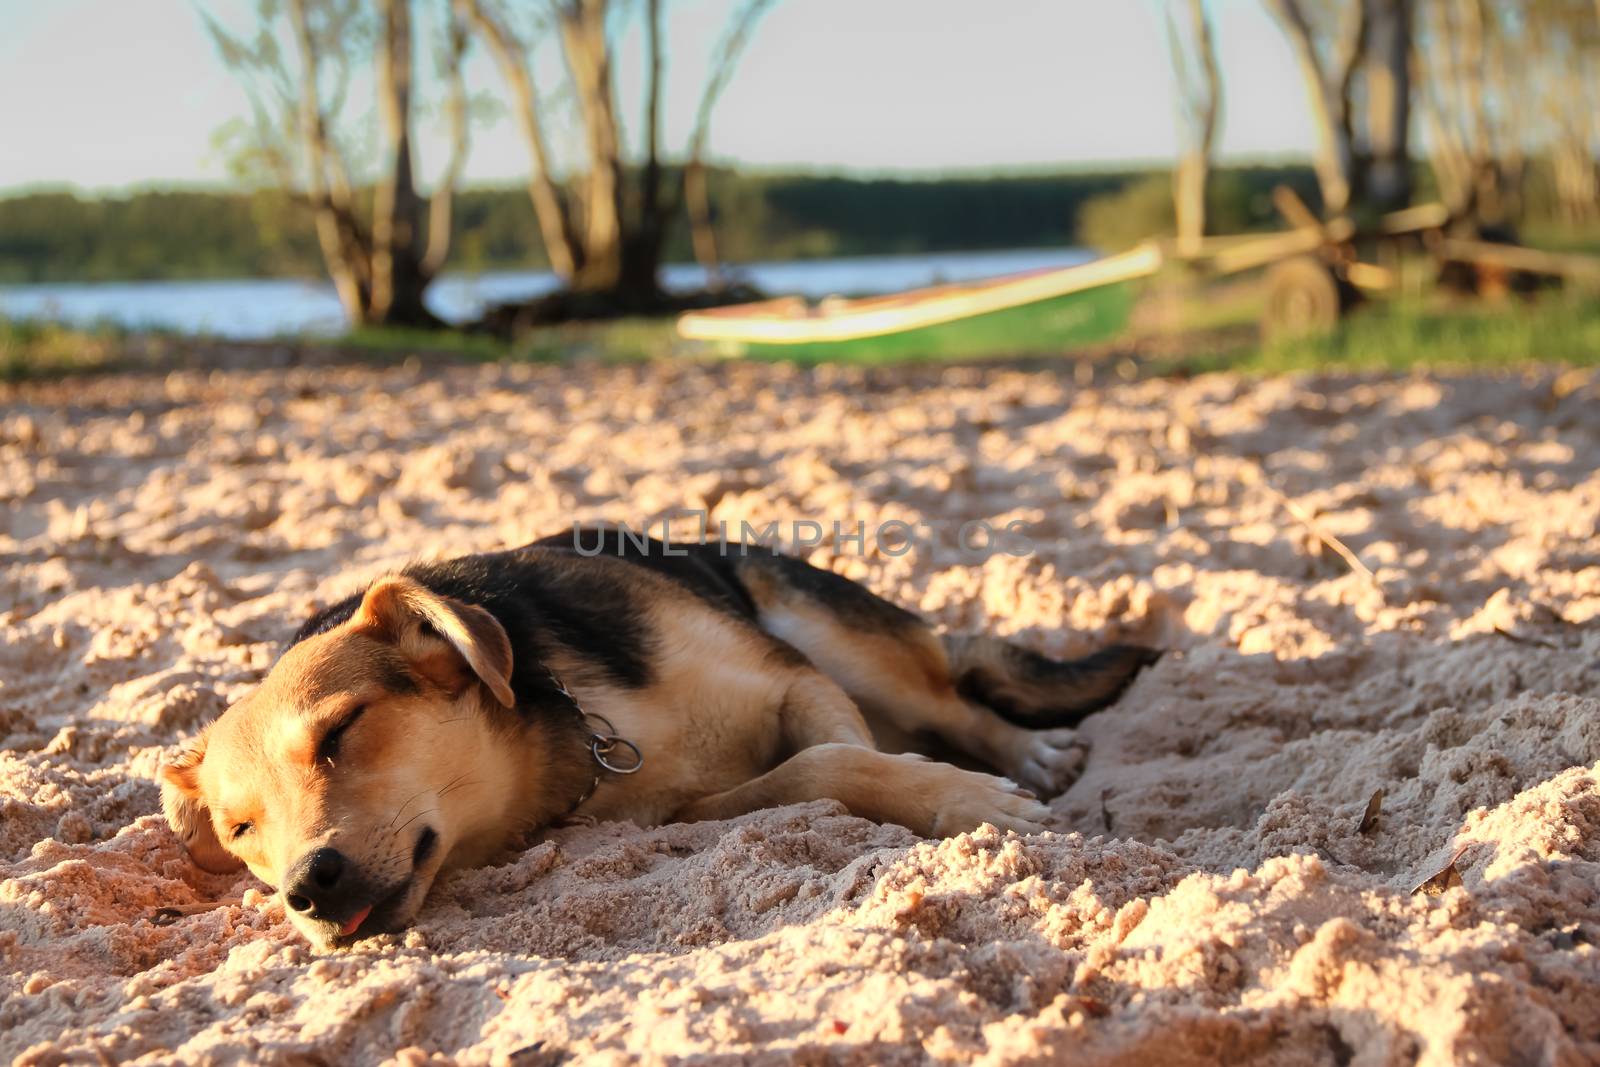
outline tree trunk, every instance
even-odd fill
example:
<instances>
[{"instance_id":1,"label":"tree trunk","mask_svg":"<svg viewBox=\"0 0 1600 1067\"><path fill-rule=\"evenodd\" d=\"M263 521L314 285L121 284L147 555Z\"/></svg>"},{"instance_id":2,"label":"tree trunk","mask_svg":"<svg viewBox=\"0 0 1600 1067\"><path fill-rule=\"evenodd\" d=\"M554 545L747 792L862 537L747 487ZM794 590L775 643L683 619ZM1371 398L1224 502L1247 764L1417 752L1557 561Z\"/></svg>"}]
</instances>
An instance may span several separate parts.
<instances>
[{"instance_id":1,"label":"tree trunk","mask_svg":"<svg viewBox=\"0 0 1600 1067\"><path fill-rule=\"evenodd\" d=\"M560 24L566 60L574 82L588 152L589 170L574 182L581 192L584 257L572 280L571 288L587 291L612 290L622 285L629 255L624 249L621 195L622 164L612 92L608 44L605 32L606 0L568 0L560 9Z\"/></svg>"},{"instance_id":2,"label":"tree trunk","mask_svg":"<svg viewBox=\"0 0 1600 1067\"><path fill-rule=\"evenodd\" d=\"M1355 150L1350 102L1355 74L1365 47L1367 23L1367 0L1350 0L1338 50L1327 71L1317 51L1314 32L1297 0L1266 0L1267 6L1278 19L1290 41L1302 75L1317 132L1318 145L1314 162L1326 216L1342 215L1349 209L1355 192Z\"/></svg>"},{"instance_id":3,"label":"tree trunk","mask_svg":"<svg viewBox=\"0 0 1600 1067\"><path fill-rule=\"evenodd\" d=\"M1488 41L1485 85L1501 104L1492 120L1487 108L1483 109L1482 126L1489 164L1484 173L1489 184L1479 192L1485 222L1502 223L1520 216L1523 209L1523 190L1526 167L1525 139L1522 127L1524 101L1520 101L1511 69L1506 33L1502 30L1491 35ZM1479 24L1489 24L1492 9L1487 0L1476 0Z\"/></svg>"},{"instance_id":4,"label":"tree trunk","mask_svg":"<svg viewBox=\"0 0 1600 1067\"><path fill-rule=\"evenodd\" d=\"M1360 184L1365 202L1376 212L1396 211L1410 204L1412 192L1409 146L1411 83L1412 0L1360 0L1369 6L1365 93L1367 109L1365 171Z\"/></svg>"},{"instance_id":5,"label":"tree trunk","mask_svg":"<svg viewBox=\"0 0 1600 1067\"><path fill-rule=\"evenodd\" d=\"M646 27L648 94L646 104L646 155L639 198L639 213L634 227L642 233L653 232L658 246L666 222L662 217L662 170L660 158L660 137L662 98L663 56L661 44L661 0L646 0Z\"/></svg>"},{"instance_id":6,"label":"tree trunk","mask_svg":"<svg viewBox=\"0 0 1600 1067\"><path fill-rule=\"evenodd\" d=\"M1587 143L1579 138L1568 136L1554 148L1553 159L1558 197L1563 217L1574 223L1586 222L1595 215L1600 207L1600 175L1597 171L1595 159Z\"/></svg>"},{"instance_id":7,"label":"tree trunk","mask_svg":"<svg viewBox=\"0 0 1600 1067\"><path fill-rule=\"evenodd\" d=\"M1168 15L1169 42L1178 86L1185 141L1174 176L1174 202L1178 249L1184 255L1198 254L1207 226L1207 208L1210 171L1219 122L1221 83L1211 28L1202 0L1187 0L1190 29L1198 72L1191 69L1188 54L1169 8Z\"/></svg>"},{"instance_id":8,"label":"tree trunk","mask_svg":"<svg viewBox=\"0 0 1600 1067\"><path fill-rule=\"evenodd\" d=\"M551 175L548 152L533 81L518 44L504 25L490 15L479 0L456 0L456 9L482 36L512 93L514 110L531 158L528 190L552 270L566 283L571 284L583 262L583 248L570 215Z\"/></svg>"},{"instance_id":9,"label":"tree trunk","mask_svg":"<svg viewBox=\"0 0 1600 1067\"><path fill-rule=\"evenodd\" d=\"M608 0L551 0L572 96L583 129L584 167L567 182L564 198L549 176L527 42L517 43L503 20L492 14L492 0L453 0L461 14L483 36L509 85L536 166L529 189L553 264L571 292L603 295L610 300L574 302L598 306L641 307L660 297L660 266L669 223L686 197L694 200L690 215L697 219L696 250L714 257L714 244L704 238L710 215L704 192L702 157L708 113L755 18L773 0L745 0L733 32L724 40L697 117L683 180L671 184L662 161L662 109L664 64L662 0L644 0L645 85L644 158L636 175L625 171L612 68L614 42L607 37Z\"/></svg>"},{"instance_id":10,"label":"tree trunk","mask_svg":"<svg viewBox=\"0 0 1600 1067\"><path fill-rule=\"evenodd\" d=\"M451 133L451 150L445 170L429 202L427 243L420 268L429 282L442 270L448 258L453 234L453 208L455 192L463 172L469 147L469 125L468 104L462 67L468 42L466 24L459 11L452 7L448 30L447 75L448 89L445 106Z\"/></svg>"},{"instance_id":11,"label":"tree trunk","mask_svg":"<svg viewBox=\"0 0 1600 1067\"><path fill-rule=\"evenodd\" d=\"M1455 131L1450 125L1442 107L1437 104L1429 104L1425 109L1432 147L1431 162L1441 199L1453 217L1463 217L1471 211L1475 193L1475 185L1471 159Z\"/></svg>"},{"instance_id":12,"label":"tree trunk","mask_svg":"<svg viewBox=\"0 0 1600 1067\"><path fill-rule=\"evenodd\" d=\"M710 200L705 159L712 111L731 77L740 54L747 43L755 25L774 0L747 0L743 9L735 16L716 53L716 58L702 94L689 144L688 157L683 171L681 190L687 210L694 253L706 274L708 287L722 289L726 282L719 255Z\"/></svg>"},{"instance_id":13,"label":"tree trunk","mask_svg":"<svg viewBox=\"0 0 1600 1067\"><path fill-rule=\"evenodd\" d=\"M414 39L411 0L257 0L258 27L253 37L235 35L200 11L228 66L237 74L250 97L260 152L290 198L306 201L326 267L348 324L443 325L425 308L424 292L449 251L453 192L462 168L467 142L465 95L459 72L466 39L460 24L452 21L447 78L451 85L452 156L434 200L428 230L422 226L424 203L416 185L411 131ZM360 207L334 127L344 104L353 66L369 57L357 55L352 42L367 40L374 24L375 99L382 135L370 220Z\"/></svg>"},{"instance_id":14,"label":"tree trunk","mask_svg":"<svg viewBox=\"0 0 1600 1067\"><path fill-rule=\"evenodd\" d=\"M662 80L664 64L661 36L661 0L645 0L645 23L647 95L646 100L646 154L634 203L636 210L632 218L623 217L620 264L615 288L629 294L653 295L660 291L660 269L667 222L663 196L663 176L660 155ZM610 100L610 79L607 73L605 82L606 98ZM615 118L613 114L611 144L615 143ZM620 157L616 168L620 178Z\"/></svg>"},{"instance_id":15,"label":"tree trunk","mask_svg":"<svg viewBox=\"0 0 1600 1067\"><path fill-rule=\"evenodd\" d=\"M307 189L321 250L337 295L348 321L365 322L371 292L364 277L371 265L362 263L362 250L352 238L353 222L348 201L341 205L337 184L330 186L330 147L321 106L317 49L310 26L304 0L288 0L288 14L301 65L298 106L298 132L307 163Z\"/></svg>"},{"instance_id":16,"label":"tree trunk","mask_svg":"<svg viewBox=\"0 0 1600 1067\"><path fill-rule=\"evenodd\" d=\"M1430 17L1413 31L1425 37L1426 48L1416 53L1424 114L1429 126L1432 161L1441 196L1453 218L1479 223L1501 223L1518 211L1524 159L1522 145L1525 131L1513 125L1526 117L1518 104L1508 56L1507 29L1487 0L1435 0L1421 9ZM1491 96L1499 106L1490 108Z\"/></svg>"},{"instance_id":17,"label":"tree trunk","mask_svg":"<svg viewBox=\"0 0 1600 1067\"><path fill-rule=\"evenodd\" d=\"M1174 201L1177 247L1181 256L1194 256L1199 254L1206 229L1206 209L1208 193L1210 164L1203 152L1197 149L1188 149L1180 158L1174 174Z\"/></svg>"},{"instance_id":18,"label":"tree trunk","mask_svg":"<svg viewBox=\"0 0 1600 1067\"><path fill-rule=\"evenodd\" d=\"M415 186L411 140L412 42L409 0L384 0L378 55L377 104L389 158L377 186L374 206L371 298L365 319L368 323L413 326L432 325L436 320L422 302L427 282L422 270L421 201Z\"/></svg>"},{"instance_id":19,"label":"tree trunk","mask_svg":"<svg viewBox=\"0 0 1600 1067\"><path fill-rule=\"evenodd\" d=\"M722 269L716 238L708 190L706 168L701 160L692 157L685 167L683 178L684 198L690 226L692 246L697 261L705 271L708 287L715 290L724 289L727 280Z\"/></svg>"}]
</instances>

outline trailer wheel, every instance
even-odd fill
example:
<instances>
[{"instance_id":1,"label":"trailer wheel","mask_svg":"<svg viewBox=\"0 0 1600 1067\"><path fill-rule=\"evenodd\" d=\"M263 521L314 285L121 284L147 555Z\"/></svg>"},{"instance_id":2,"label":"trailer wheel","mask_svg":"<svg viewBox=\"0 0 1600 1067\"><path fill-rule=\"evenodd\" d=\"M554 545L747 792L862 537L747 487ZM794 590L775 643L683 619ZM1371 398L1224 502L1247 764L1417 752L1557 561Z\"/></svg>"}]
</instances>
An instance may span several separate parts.
<instances>
[{"instance_id":1,"label":"trailer wheel","mask_svg":"<svg viewBox=\"0 0 1600 1067\"><path fill-rule=\"evenodd\" d=\"M1266 273L1266 304L1262 320L1262 333L1266 340L1330 332L1353 304L1355 295L1353 288L1339 279L1328 264L1315 256L1303 255L1275 263Z\"/></svg>"}]
</instances>

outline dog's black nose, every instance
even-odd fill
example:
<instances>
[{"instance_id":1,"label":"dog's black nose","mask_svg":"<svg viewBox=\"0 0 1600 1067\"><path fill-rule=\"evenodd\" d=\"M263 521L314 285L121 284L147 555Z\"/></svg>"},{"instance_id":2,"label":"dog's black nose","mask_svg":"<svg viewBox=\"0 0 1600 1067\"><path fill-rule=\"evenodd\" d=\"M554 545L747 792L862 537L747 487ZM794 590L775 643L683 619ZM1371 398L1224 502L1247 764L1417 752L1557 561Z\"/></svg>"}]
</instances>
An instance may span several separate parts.
<instances>
[{"instance_id":1,"label":"dog's black nose","mask_svg":"<svg viewBox=\"0 0 1600 1067\"><path fill-rule=\"evenodd\" d=\"M342 911L348 891L350 879L346 877L347 864L344 856L335 849L324 847L316 850L304 857L291 871L285 881L285 901L294 911L307 914L314 918L332 917L333 913Z\"/></svg>"}]
</instances>

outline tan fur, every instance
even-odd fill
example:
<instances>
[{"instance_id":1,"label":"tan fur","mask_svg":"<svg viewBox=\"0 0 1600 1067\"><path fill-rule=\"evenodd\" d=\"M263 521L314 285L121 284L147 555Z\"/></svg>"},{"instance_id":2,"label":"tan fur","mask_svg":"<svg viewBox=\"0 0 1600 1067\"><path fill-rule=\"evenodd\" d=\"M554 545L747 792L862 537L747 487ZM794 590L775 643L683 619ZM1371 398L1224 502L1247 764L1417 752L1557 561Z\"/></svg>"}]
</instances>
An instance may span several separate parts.
<instances>
[{"instance_id":1,"label":"tan fur","mask_svg":"<svg viewBox=\"0 0 1600 1067\"><path fill-rule=\"evenodd\" d=\"M368 590L352 623L357 629L367 629L399 646L415 664L428 652L427 661L437 664L450 659L445 649L427 650L420 630L422 622L428 624L501 703L508 709L516 703L508 682L513 663L510 644L502 628L490 614L479 607L451 601L435 595L409 578L393 577L381 579Z\"/></svg>"},{"instance_id":2,"label":"tan fur","mask_svg":"<svg viewBox=\"0 0 1600 1067\"><path fill-rule=\"evenodd\" d=\"M405 653L437 662L447 641L423 637L398 612L420 600L416 591L387 582L376 584L351 622L290 648L260 687L213 723L186 756L162 769L163 807L199 862L210 869L225 869L228 856L274 887L297 861L320 846L337 847L377 880L413 879L395 910L400 922L411 918L441 868L482 863L503 853L516 832L560 816L575 778L569 769L578 751L551 752L552 740L540 731L511 731L503 710L489 683L455 691L425 681L416 692L396 692L389 683L406 662ZM315 760L318 739L358 704L368 709L342 740L340 757L331 762ZM407 831L422 818L438 831L440 844L424 867L409 873L409 856L416 838ZM333 930L291 915L314 942L331 943ZM474 648L469 660L492 665L500 651L509 671L509 651ZM446 625L450 640L478 640L469 627ZM417 617L437 618L440 605L428 604ZM345 760L366 773L336 774ZM247 823L252 829L235 838L233 829Z\"/></svg>"},{"instance_id":3,"label":"tan fur","mask_svg":"<svg viewBox=\"0 0 1600 1067\"><path fill-rule=\"evenodd\" d=\"M959 832L986 822L1025 833L1039 830L1047 810L1016 782L910 755L877 751L873 733L931 734L1041 791L1062 789L1082 756L1071 731L1027 731L962 696L939 636L908 616L874 616L872 604L835 607L785 583L780 571L753 571L746 582L759 607L760 625L698 597L685 585L629 563L551 556L551 568L586 566L625 589L650 637L648 684L620 687L602 665L558 644L545 663L517 664L506 634L490 612L437 595L408 577L376 581L348 621L293 645L257 690L229 709L161 773L164 811L199 863L213 870L241 862L275 887L322 849L336 849L384 896L381 928L395 929L413 917L439 870L485 862L582 803L582 814L649 825L675 819L725 818L772 805L831 797L857 814L935 836ZM645 754L639 774L596 777L582 720L574 713L512 711L517 670L553 670L589 715L602 717ZM290 915L319 946L341 944L340 922ZM341 727L335 756L328 759L329 731ZM437 848L426 851L423 830L437 834Z\"/></svg>"},{"instance_id":4,"label":"tan fur","mask_svg":"<svg viewBox=\"0 0 1600 1067\"><path fill-rule=\"evenodd\" d=\"M825 606L775 582L755 580L748 583L760 606L764 628L793 645L830 678L835 680L866 715L880 744L891 749L914 745L919 735L931 734L958 752L967 753L1041 794L1054 795L1069 785L1085 756L1073 730L1034 731L1012 724L990 709L961 697L941 639L931 630L917 625L889 632L860 631L846 626Z\"/></svg>"},{"instance_id":5,"label":"tan fur","mask_svg":"<svg viewBox=\"0 0 1600 1067\"><path fill-rule=\"evenodd\" d=\"M981 822L1030 824L1039 806L1031 797L1007 781L910 754L888 754L847 742L829 742L802 750L766 774L730 790L700 799L677 813L682 820L729 818L763 808L822 798L841 800L851 811L881 821L901 824L924 836L947 836L972 829Z\"/></svg>"}]
</instances>

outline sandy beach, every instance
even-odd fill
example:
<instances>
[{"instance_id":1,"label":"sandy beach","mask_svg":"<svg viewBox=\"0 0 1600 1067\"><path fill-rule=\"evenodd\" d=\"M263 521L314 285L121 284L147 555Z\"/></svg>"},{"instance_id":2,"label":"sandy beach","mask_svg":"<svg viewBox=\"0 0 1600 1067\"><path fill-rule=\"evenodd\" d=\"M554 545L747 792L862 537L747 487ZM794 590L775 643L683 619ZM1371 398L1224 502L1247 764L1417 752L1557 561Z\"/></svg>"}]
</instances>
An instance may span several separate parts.
<instances>
[{"instance_id":1,"label":"sandy beach","mask_svg":"<svg viewBox=\"0 0 1600 1067\"><path fill-rule=\"evenodd\" d=\"M1600 1062L1600 378L1592 372L1112 381L1083 386L1057 365L852 370L726 365L421 367L180 372L0 388L0 1059L20 1063L894 1064L1579 1065ZM413 929L316 955L257 881L196 869L160 817L154 772L163 755L255 684L308 613L408 560L513 546L583 521L645 522L696 509L727 523L924 524L938 541L901 554L823 542L806 555L955 630L994 629L1051 655L1080 654L1118 636L1158 641L1171 651L1080 732L1091 748L1084 776L1053 804L1054 833L924 841L821 802L695 826L565 826L507 864L441 879ZM1026 531L1027 552L963 558L954 532L974 519Z\"/></svg>"}]
</instances>

